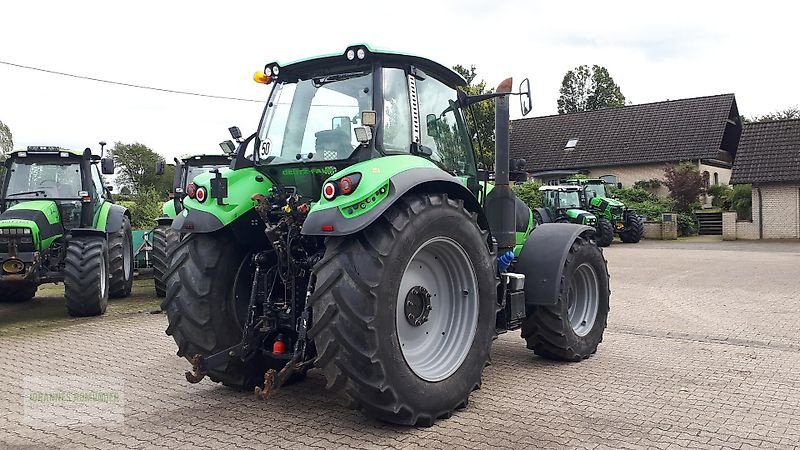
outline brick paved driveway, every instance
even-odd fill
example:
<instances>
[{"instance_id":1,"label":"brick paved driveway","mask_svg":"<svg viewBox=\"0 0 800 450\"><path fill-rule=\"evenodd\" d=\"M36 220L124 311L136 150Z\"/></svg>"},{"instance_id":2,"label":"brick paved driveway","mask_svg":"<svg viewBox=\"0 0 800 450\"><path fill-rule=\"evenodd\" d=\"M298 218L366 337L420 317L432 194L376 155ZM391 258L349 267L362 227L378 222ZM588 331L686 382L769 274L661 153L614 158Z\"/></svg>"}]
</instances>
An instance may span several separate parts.
<instances>
[{"instance_id":1,"label":"brick paved driveway","mask_svg":"<svg viewBox=\"0 0 800 450\"><path fill-rule=\"evenodd\" d=\"M0 310L0 447L46 447L295 448L321 447L404 448L641 448L790 448L800 445L800 344L796 331L800 310L800 243L642 243L638 245L613 244L606 252L612 274L612 309L608 331L597 355L580 364L561 364L539 359L526 349L516 333L503 336L493 345L493 365L485 370L483 389L474 393L468 408L430 428L402 428L376 423L341 407L325 394L322 376L313 372L305 383L280 390L266 403L206 381L192 386L182 378L188 363L174 356L174 342L164 334L165 316L146 313L157 303L147 299L148 283L136 283L142 308L112 304L106 317L58 322L49 328L13 321L14 308ZM30 393L60 381L69 389L109 392L117 396L107 404L62 404L81 420L56 415L49 421Z\"/></svg>"}]
</instances>

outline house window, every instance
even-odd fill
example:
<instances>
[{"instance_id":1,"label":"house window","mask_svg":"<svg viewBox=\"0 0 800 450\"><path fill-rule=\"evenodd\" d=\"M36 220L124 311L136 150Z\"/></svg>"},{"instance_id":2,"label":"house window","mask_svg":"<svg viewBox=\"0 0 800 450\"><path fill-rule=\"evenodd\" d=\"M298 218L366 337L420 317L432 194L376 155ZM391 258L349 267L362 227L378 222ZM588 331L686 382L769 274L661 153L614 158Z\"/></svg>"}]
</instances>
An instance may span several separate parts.
<instances>
[{"instance_id":1,"label":"house window","mask_svg":"<svg viewBox=\"0 0 800 450\"><path fill-rule=\"evenodd\" d=\"M568 140L566 145L565 148L566 149L573 149L577 146L578 140L577 138L573 138Z\"/></svg>"},{"instance_id":2,"label":"house window","mask_svg":"<svg viewBox=\"0 0 800 450\"><path fill-rule=\"evenodd\" d=\"M718 172L715 172L714 175L714 184L717 185L719 184L719 176Z\"/></svg>"},{"instance_id":3,"label":"house window","mask_svg":"<svg viewBox=\"0 0 800 450\"><path fill-rule=\"evenodd\" d=\"M603 181L608 184L617 185L618 181L618 177L614 175L605 175L598 177Z\"/></svg>"},{"instance_id":4,"label":"house window","mask_svg":"<svg viewBox=\"0 0 800 450\"><path fill-rule=\"evenodd\" d=\"M710 175L708 171L703 171L702 174L703 181L705 189L708 189L710 185Z\"/></svg>"}]
</instances>

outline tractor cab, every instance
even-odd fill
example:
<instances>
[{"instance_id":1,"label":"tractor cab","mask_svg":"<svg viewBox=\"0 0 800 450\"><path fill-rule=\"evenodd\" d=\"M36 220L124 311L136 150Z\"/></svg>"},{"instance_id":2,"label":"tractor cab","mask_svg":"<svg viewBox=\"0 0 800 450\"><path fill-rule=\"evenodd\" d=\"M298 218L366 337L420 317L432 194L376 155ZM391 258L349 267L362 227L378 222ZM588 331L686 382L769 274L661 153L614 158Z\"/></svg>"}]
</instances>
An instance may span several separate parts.
<instances>
[{"instance_id":1,"label":"tractor cab","mask_svg":"<svg viewBox=\"0 0 800 450\"><path fill-rule=\"evenodd\" d=\"M340 170L359 162L397 155L389 164L401 166L409 162L402 156L419 156L458 178L463 185L477 195L479 187L475 156L463 114L457 87L466 84L462 77L448 68L422 57L374 51L364 44L348 47L343 54L312 59L285 65L275 62L267 64L263 72L256 73L254 80L271 87L269 100L256 133L247 139L236 153L232 168L253 166L279 185L292 187L305 198L318 202L324 180ZM337 187L333 195L348 195ZM253 142L248 150L240 149Z\"/></svg>"},{"instance_id":2,"label":"tractor cab","mask_svg":"<svg viewBox=\"0 0 800 450\"><path fill-rule=\"evenodd\" d=\"M90 226L105 197L109 197L97 166L101 158L91 154L89 148L82 152L47 146L29 146L26 150L13 152L5 163L6 168L0 204L0 220L21 219L35 219L40 232L49 229L54 235L73 228ZM111 158L102 159L103 173L113 173L114 167ZM43 236L43 240L54 236ZM38 242L40 251L42 242Z\"/></svg>"},{"instance_id":3,"label":"tractor cab","mask_svg":"<svg viewBox=\"0 0 800 450\"><path fill-rule=\"evenodd\" d=\"M184 158L175 158L175 169L172 192L170 194L170 200L164 203L162 210L164 218L173 219L183 208L182 200L186 195L186 187L196 176L219 169L229 167L231 162L230 156L218 154L200 154ZM160 176L164 174L166 166L164 159L156 162L156 174Z\"/></svg>"},{"instance_id":4,"label":"tractor cab","mask_svg":"<svg viewBox=\"0 0 800 450\"><path fill-rule=\"evenodd\" d=\"M581 187L572 185L563 185L559 186L543 186L538 189L542 194L542 200L543 208L533 212L537 223L553 222L557 222L575 223L585 225L594 226L597 220L596 216L582 209L582 202Z\"/></svg>"}]
</instances>

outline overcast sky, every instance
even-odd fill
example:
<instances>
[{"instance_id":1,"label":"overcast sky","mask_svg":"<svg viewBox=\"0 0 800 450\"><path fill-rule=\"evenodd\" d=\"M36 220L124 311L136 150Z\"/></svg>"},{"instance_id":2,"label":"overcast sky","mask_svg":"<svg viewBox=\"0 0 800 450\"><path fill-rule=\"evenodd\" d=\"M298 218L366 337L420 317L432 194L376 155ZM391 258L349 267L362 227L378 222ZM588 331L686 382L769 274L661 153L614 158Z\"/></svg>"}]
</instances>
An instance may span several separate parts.
<instances>
[{"instance_id":1,"label":"overcast sky","mask_svg":"<svg viewBox=\"0 0 800 450\"><path fill-rule=\"evenodd\" d=\"M353 2L342 0L332 2L146 1L127 2L29 1L4 2L0 8L0 60L116 81L227 96L264 99L269 89L252 81L252 73L272 61L289 61L315 55L343 51L347 45L364 41L377 47L423 55L448 66L476 64L479 76L494 86L505 76L531 79L534 102L533 115L555 114L560 81L567 70L581 64L606 65L629 102L639 103L734 92L742 115L758 115L800 103L800 59L798 55L798 8L794 2L678 1L585 2L491 1L455 1ZM238 125L246 135L256 129L263 104L207 99L114 86L46 74L0 65L0 119L12 129L16 149L35 144L74 148L95 147L99 140L144 143L165 156L219 151L217 143L228 138L227 126Z\"/></svg>"}]
</instances>

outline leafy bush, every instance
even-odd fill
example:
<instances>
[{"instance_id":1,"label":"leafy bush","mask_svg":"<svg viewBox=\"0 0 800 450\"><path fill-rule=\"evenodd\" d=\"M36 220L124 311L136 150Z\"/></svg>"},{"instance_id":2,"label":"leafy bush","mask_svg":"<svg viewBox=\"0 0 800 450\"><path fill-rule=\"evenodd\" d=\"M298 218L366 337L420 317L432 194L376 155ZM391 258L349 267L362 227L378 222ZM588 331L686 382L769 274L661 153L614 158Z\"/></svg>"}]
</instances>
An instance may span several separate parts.
<instances>
[{"instance_id":1,"label":"leafy bush","mask_svg":"<svg viewBox=\"0 0 800 450\"><path fill-rule=\"evenodd\" d=\"M711 185L707 190L708 195L713 196L712 203L713 206L720 207L724 209L728 209L730 205L729 198L733 190L730 186L721 184L717 184L715 185Z\"/></svg>"},{"instance_id":2,"label":"leafy bush","mask_svg":"<svg viewBox=\"0 0 800 450\"><path fill-rule=\"evenodd\" d=\"M740 220L752 220L752 186L749 184L735 185L728 199L729 205L727 209L732 210L737 212L737 218Z\"/></svg>"},{"instance_id":3,"label":"leafy bush","mask_svg":"<svg viewBox=\"0 0 800 450\"><path fill-rule=\"evenodd\" d=\"M162 214L162 206L164 199L159 195L155 189L151 188L141 189L134 194L128 207L130 211L132 219L132 227L140 229L152 229L155 225L155 219Z\"/></svg>"},{"instance_id":4,"label":"leafy bush","mask_svg":"<svg viewBox=\"0 0 800 450\"><path fill-rule=\"evenodd\" d=\"M624 203L626 207L633 210L650 221L661 221L661 214L671 212L673 208L673 202L669 199L659 197L639 187L632 187L634 188L611 189L611 195Z\"/></svg>"},{"instance_id":5,"label":"leafy bush","mask_svg":"<svg viewBox=\"0 0 800 450\"><path fill-rule=\"evenodd\" d=\"M516 195L518 197L531 209L542 207L542 193L538 190L541 185L533 181L527 181L523 183L513 185L512 189Z\"/></svg>"},{"instance_id":6,"label":"leafy bush","mask_svg":"<svg viewBox=\"0 0 800 450\"><path fill-rule=\"evenodd\" d=\"M655 178L647 180L640 180L635 182L633 187L643 189L658 189L662 184L661 180Z\"/></svg>"},{"instance_id":7,"label":"leafy bush","mask_svg":"<svg viewBox=\"0 0 800 450\"><path fill-rule=\"evenodd\" d=\"M697 234L698 229L694 214L686 212L679 212L677 215L678 236L691 236Z\"/></svg>"},{"instance_id":8,"label":"leafy bush","mask_svg":"<svg viewBox=\"0 0 800 450\"><path fill-rule=\"evenodd\" d=\"M698 202L699 196L705 191L703 178L698 169L693 163L682 163L674 166L667 166L665 169L665 186L669 189L671 198L675 200L675 207L678 212L691 212L691 204Z\"/></svg>"}]
</instances>

